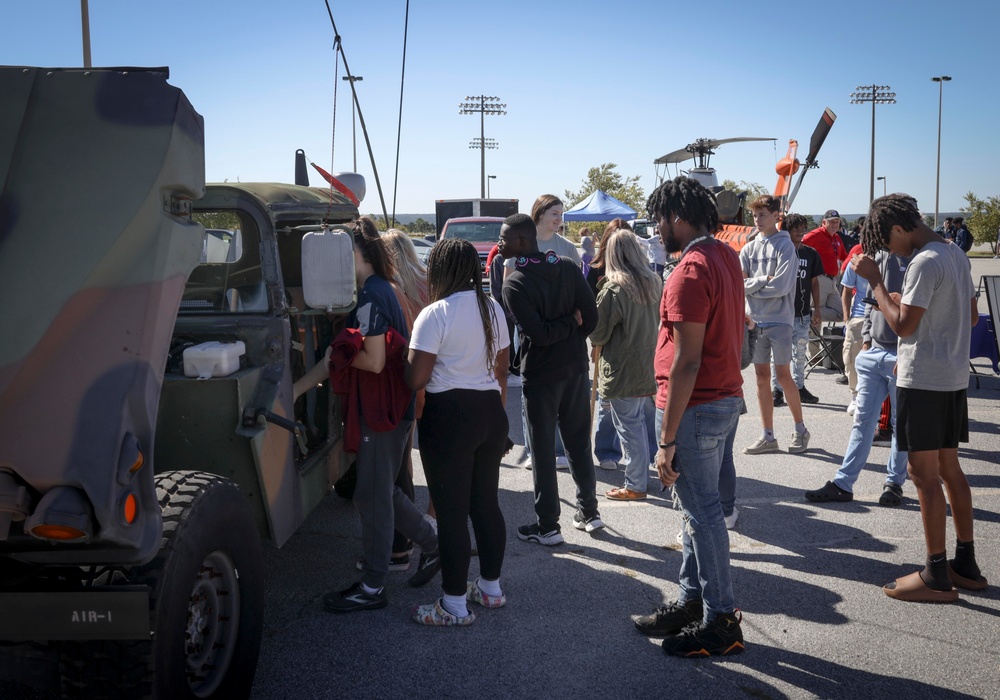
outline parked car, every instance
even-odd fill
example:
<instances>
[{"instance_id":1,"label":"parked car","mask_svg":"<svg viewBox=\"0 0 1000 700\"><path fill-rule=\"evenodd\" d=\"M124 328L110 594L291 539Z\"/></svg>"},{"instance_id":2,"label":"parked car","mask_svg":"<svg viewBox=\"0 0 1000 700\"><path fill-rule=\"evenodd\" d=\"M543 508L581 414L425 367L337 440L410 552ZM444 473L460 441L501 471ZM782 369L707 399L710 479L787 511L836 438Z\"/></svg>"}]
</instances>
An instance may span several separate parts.
<instances>
[{"instance_id":1,"label":"parked car","mask_svg":"<svg viewBox=\"0 0 1000 700\"><path fill-rule=\"evenodd\" d=\"M488 284L488 278L486 270L486 262L489 252L499 239L501 227L505 219L501 217L455 217L445 222L441 235L441 239L452 238L461 238L471 242L479 254L484 284Z\"/></svg>"}]
</instances>

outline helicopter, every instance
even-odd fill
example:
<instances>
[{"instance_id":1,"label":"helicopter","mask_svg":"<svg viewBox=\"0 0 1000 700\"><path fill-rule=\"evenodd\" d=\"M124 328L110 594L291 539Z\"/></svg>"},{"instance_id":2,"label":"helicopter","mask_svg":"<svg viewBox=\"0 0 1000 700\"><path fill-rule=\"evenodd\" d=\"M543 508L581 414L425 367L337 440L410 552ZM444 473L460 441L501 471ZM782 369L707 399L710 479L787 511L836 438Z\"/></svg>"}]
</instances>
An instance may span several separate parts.
<instances>
[{"instance_id":1,"label":"helicopter","mask_svg":"<svg viewBox=\"0 0 1000 700\"><path fill-rule=\"evenodd\" d=\"M695 159L695 166L685 173L705 186L715 197L720 219L720 229L714 236L739 251L756 233L756 227L743 225L746 193L737 193L720 187L715 169L710 166L711 157L721 145L735 142L758 141L774 141L778 139L763 137L736 137L724 139L700 138L682 148L654 160L655 165L679 164L690 159ZM787 154L774 166L779 178L772 194L781 199L781 213L788 213L808 170L819 167L817 156L836 119L836 115L828 106L824 111L810 139L808 154L804 163L797 160L798 140L790 139ZM792 189L791 184L792 178L798 172L799 176Z\"/></svg>"}]
</instances>

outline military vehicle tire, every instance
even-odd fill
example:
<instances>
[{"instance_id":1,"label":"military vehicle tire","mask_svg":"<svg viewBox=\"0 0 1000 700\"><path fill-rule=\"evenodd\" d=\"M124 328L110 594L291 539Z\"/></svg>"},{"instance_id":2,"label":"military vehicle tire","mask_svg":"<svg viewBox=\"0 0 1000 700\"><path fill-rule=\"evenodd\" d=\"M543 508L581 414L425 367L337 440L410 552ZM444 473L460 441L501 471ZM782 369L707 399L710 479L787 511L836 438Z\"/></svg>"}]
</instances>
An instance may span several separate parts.
<instances>
[{"instance_id":1,"label":"military vehicle tire","mask_svg":"<svg viewBox=\"0 0 1000 700\"><path fill-rule=\"evenodd\" d=\"M153 698L236 698L250 696L262 635L264 594L262 553L256 525L246 499L232 481L215 475L190 471L171 471L156 476L157 494L163 516L163 541L157 556L139 570L137 578L151 583Z\"/></svg>"}]
</instances>

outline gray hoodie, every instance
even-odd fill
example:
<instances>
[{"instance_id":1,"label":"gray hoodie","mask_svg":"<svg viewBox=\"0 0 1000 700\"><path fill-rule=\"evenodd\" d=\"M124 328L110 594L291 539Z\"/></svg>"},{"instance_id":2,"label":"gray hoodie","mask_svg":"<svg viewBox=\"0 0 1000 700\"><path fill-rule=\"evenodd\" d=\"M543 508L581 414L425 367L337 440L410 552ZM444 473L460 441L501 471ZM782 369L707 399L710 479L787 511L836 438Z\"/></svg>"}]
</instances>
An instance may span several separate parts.
<instances>
[{"instance_id":1,"label":"gray hoodie","mask_svg":"<svg viewBox=\"0 0 1000 700\"><path fill-rule=\"evenodd\" d=\"M740 260L745 279L745 294L751 317L757 324L781 324L792 325L794 317L794 294L797 276L798 258L794 245L787 231L780 230L770 236L757 235L740 250Z\"/></svg>"}]
</instances>

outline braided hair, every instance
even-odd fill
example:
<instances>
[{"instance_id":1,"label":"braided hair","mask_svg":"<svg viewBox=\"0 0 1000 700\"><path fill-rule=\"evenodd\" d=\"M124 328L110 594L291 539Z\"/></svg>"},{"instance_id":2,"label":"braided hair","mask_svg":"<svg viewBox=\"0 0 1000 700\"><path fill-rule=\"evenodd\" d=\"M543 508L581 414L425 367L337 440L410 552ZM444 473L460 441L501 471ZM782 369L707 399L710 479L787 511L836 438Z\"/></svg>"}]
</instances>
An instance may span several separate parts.
<instances>
[{"instance_id":1,"label":"braided hair","mask_svg":"<svg viewBox=\"0 0 1000 700\"><path fill-rule=\"evenodd\" d=\"M863 250L866 255L873 257L880 251L888 248L892 227L897 225L906 231L912 231L919 227L921 219L916 199L909 195L900 192L874 199L871 205L869 213L865 220L861 230L860 241Z\"/></svg>"},{"instance_id":2,"label":"braided hair","mask_svg":"<svg viewBox=\"0 0 1000 700\"><path fill-rule=\"evenodd\" d=\"M481 316L486 345L487 371L491 376L495 376L497 348L497 339L494 332L494 327L497 322L495 310L482 288L481 280L482 272L478 253L469 241L462 239L451 239L446 238L438 242L431 250L428 260L428 279L430 302L441 300L460 291L474 291Z\"/></svg>"},{"instance_id":3,"label":"braided hair","mask_svg":"<svg viewBox=\"0 0 1000 700\"><path fill-rule=\"evenodd\" d=\"M647 213L651 219L658 220L662 217L678 217L697 229L704 227L711 235L719 228L719 217L714 198L708 190L695 179L684 176L679 176L672 180L665 181L651 193L646 203Z\"/></svg>"}]
</instances>

